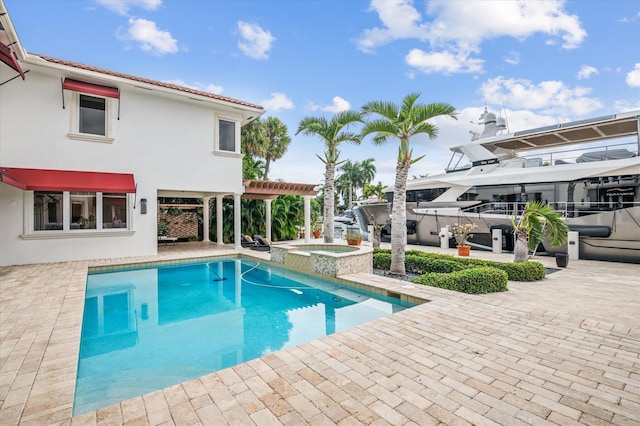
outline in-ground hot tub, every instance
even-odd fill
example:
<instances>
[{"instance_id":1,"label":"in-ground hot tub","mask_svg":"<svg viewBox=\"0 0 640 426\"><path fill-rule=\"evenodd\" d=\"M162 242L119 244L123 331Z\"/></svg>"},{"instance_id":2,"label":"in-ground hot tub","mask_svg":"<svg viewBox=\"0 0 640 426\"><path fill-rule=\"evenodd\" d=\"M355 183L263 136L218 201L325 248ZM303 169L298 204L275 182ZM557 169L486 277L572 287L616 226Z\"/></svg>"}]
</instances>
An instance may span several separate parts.
<instances>
[{"instance_id":1,"label":"in-ground hot tub","mask_svg":"<svg viewBox=\"0 0 640 426\"><path fill-rule=\"evenodd\" d=\"M366 246L350 246L339 244L280 244L271 246L271 261L282 264L288 268L305 273L325 275L333 277L348 274L362 272L373 273L373 249Z\"/></svg>"}]
</instances>

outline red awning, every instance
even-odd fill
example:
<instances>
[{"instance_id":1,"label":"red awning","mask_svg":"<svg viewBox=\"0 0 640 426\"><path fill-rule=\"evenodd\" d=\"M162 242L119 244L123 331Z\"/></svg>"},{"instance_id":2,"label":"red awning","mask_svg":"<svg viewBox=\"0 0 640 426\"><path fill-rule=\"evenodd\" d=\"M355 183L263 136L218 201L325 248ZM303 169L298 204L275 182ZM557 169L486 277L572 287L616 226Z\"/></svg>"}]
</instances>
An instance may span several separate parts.
<instances>
[{"instance_id":1,"label":"red awning","mask_svg":"<svg viewBox=\"0 0 640 426\"><path fill-rule=\"evenodd\" d=\"M63 81L63 89L86 93L94 95L119 99L120 95L118 88L111 87L90 83L83 82L67 78Z\"/></svg>"},{"instance_id":2,"label":"red awning","mask_svg":"<svg viewBox=\"0 0 640 426\"><path fill-rule=\"evenodd\" d=\"M21 68L10 46L6 45L0 41L0 61L4 63L19 73L23 80L25 79L24 71Z\"/></svg>"},{"instance_id":3,"label":"red awning","mask_svg":"<svg viewBox=\"0 0 640 426\"><path fill-rule=\"evenodd\" d=\"M130 193L137 192L133 174L130 174L52 170L0 167L0 181L18 188L25 190L50 191L95 192Z\"/></svg>"}]
</instances>

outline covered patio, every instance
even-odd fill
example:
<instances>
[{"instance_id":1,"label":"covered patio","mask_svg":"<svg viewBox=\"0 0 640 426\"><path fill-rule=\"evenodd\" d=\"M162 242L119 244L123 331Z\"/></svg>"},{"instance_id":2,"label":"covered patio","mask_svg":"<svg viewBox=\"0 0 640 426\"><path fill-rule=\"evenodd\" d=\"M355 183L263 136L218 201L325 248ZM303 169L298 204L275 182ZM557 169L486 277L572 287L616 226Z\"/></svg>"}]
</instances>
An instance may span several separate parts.
<instances>
[{"instance_id":1,"label":"covered patio","mask_svg":"<svg viewBox=\"0 0 640 426\"><path fill-rule=\"evenodd\" d=\"M317 195L316 184L309 184L254 180L243 180L244 193L240 194L216 194L216 225L217 245L224 245L223 238L218 237L223 234L223 212L222 203L223 199L233 196L234 202L234 245L237 249L241 248L241 199L257 199L265 201L266 217L266 238L270 241L272 228L271 205L272 201L281 195L295 195L304 197L304 216L305 242L310 243L311 225L311 211L310 202L311 198ZM210 209L206 207L203 211L203 222L208 225L210 221ZM203 241L209 241L209 226L203 226ZM213 196L203 196L203 205L208 207Z\"/></svg>"}]
</instances>

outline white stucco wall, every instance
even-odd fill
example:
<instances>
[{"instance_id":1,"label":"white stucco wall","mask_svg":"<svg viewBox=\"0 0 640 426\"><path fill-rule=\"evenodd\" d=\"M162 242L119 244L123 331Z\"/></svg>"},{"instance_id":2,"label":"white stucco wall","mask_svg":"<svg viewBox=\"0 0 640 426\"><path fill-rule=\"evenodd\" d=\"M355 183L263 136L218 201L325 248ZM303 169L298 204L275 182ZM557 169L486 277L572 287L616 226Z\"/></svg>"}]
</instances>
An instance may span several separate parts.
<instances>
[{"instance_id":1,"label":"white stucco wall","mask_svg":"<svg viewBox=\"0 0 640 426\"><path fill-rule=\"evenodd\" d=\"M88 259L155 254L157 249L157 191L188 191L192 197L199 194L242 193L242 162L240 157L214 154L215 116L237 122L237 144L242 117L242 106L227 106L190 99L185 95L163 93L159 90L148 90L120 81L98 81L74 74L73 70L25 63L23 69L29 69L25 81L16 79L0 87L0 166L9 167L128 173L134 174L137 185L136 205L132 219L132 235L72 237L26 240L22 238L24 222L24 191L0 182L0 265ZM120 120L116 120L118 101L110 98L113 143L104 143L70 139L73 91L64 90L66 109L62 108L61 76L75 79L120 87ZM0 81L5 81L15 75L10 68L0 66ZM149 201L147 215L140 215L140 201L143 197Z\"/></svg>"}]
</instances>

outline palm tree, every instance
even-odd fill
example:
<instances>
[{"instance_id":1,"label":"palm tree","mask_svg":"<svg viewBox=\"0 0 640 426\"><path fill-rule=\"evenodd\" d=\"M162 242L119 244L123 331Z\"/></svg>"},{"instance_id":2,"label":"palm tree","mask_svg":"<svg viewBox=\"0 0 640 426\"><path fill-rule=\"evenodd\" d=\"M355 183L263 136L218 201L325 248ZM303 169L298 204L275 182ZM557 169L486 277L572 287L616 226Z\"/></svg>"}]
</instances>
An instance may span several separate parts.
<instances>
[{"instance_id":1,"label":"palm tree","mask_svg":"<svg viewBox=\"0 0 640 426\"><path fill-rule=\"evenodd\" d=\"M291 139L287 134L287 126L277 118L273 117L268 117L263 123L265 138L260 156L265 159L264 174L263 179L268 181L268 175L270 167L270 163L283 157L286 152L291 141Z\"/></svg>"},{"instance_id":2,"label":"palm tree","mask_svg":"<svg viewBox=\"0 0 640 426\"><path fill-rule=\"evenodd\" d=\"M317 156L325 165L325 187L324 220L324 229L330 232L324 232L324 239L325 243L333 243L334 201L334 175L340 152L336 147L343 142L348 142L359 144L361 139L359 135L345 130L353 124L362 122L362 114L354 111L343 111L334 115L332 119L328 121L323 117L307 117L301 120L298 130L296 134L302 133L306 136L315 135L320 137L324 141L326 149L323 157Z\"/></svg>"},{"instance_id":3,"label":"palm tree","mask_svg":"<svg viewBox=\"0 0 640 426\"><path fill-rule=\"evenodd\" d=\"M361 173L358 162L354 163L347 159L337 170L343 173L341 175L338 179L342 180L344 184L346 189L348 200L346 204L349 209L351 209L353 204L353 191L354 187L360 186L361 177Z\"/></svg>"},{"instance_id":4,"label":"palm tree","mask_svg":"<svg viewBox=\"0 0 640 426\"><path fill-rule=\"evenodd\" d=\"M361 176L361 183L360 187L363 191L366 186L370 184L375 176L377 170L373 162L376 160L373 158L368 158L359 163L359 168Z\"/></svg>"},{"instance_id":5,"label":"palm tree","mask_svg":"<svg viewBox=\"0 0 640 426\"><path fill-rule=\"evenodd\" d=\"M379 181L378 184L374 185L370 184L366 185L363 189L363 196L367 198L375 195L378 199L378 201L382 201L385 197L385 190L388 186L384 185Z\"/></svg>"},{"instance_id":6,"label":"palm tree","mask_svg":"<svg viewBox=\"0 0 640 426\"><path fill-rule=\"evenodd\" d=\"M454 107L446 103L421 104L416 102L420 94L415 92L405 96L400 107L391 102L373 101L368 103L361 108L366 115L375 115L380 117L367 121L361 133L362 137L374 133L373 144L383 144L390 138L397 138L400 142L397 160L392 213L392 233L391 237L392 253L392 259L390 274L402 276L406 275L405 265L406 229L406 185L408 173L410 166L422 158L413 159L410 144L411 137L420 134L427 134L431 140L437 136L438 128L427 120L440 116L447 116L457 119L457 112Z\"/></svg>"},{"instance_id":7,"label":"palm tree","mask_svg":"<svg viewBox=\"0 0 640 426\"><path fill-rule=\"evenodd\" d=\"M517 224L514 217L512 220L513 226L516 237L514 249L514 262L518 262L527 261L529 251L534 251L537 246L541 243L544 237L548 235L551 240L551 246L556 247L562 245L567 241L569 228L564 219L559 213L547 204L540 201L529 201L525 206L524 210Z\"/></svg>"}]
</instances>

